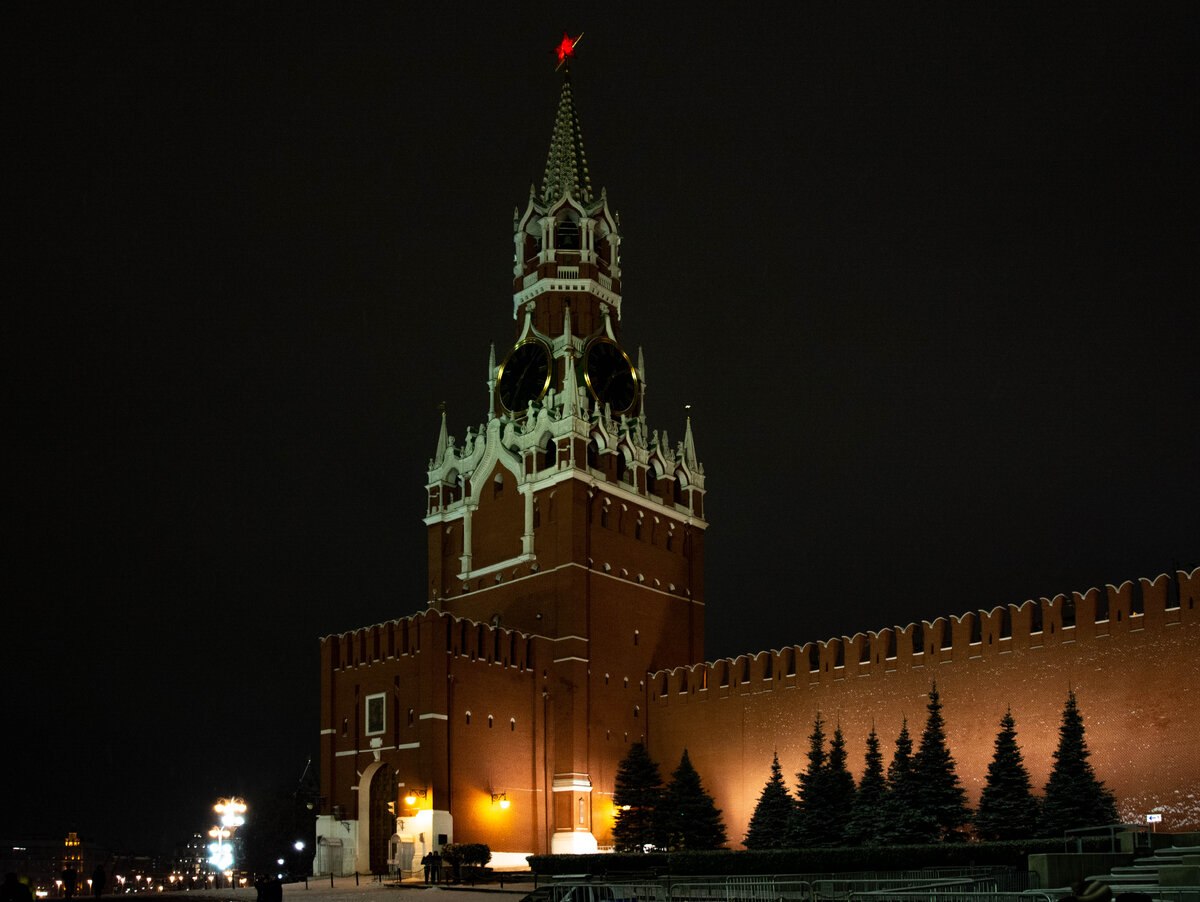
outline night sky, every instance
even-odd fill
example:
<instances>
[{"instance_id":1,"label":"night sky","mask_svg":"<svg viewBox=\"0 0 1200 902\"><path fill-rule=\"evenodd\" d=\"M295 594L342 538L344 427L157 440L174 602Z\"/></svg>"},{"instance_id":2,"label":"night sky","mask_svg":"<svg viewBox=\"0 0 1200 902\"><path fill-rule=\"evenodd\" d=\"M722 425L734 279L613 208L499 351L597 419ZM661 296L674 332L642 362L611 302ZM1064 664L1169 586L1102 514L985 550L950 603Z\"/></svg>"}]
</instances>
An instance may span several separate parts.
<instances>
[{"instance_id":1,"label":"night sky","mask_svg":"<svg viewBox=\"0 0 1200 902\"><path fill-rule=\"evenodd\" d=\"M425 607L424 482L443 400L456 436L485 419L487 346L512 342L511 216L542 176L560 84L552 52L564 29L583 34L572 76L593 182L622 216L625 346L645 349L650 426L681 440L687 403L707 481L707 655L717 657L865 631L1200 565L1199 11L1195 3L763 3L710 11L695 3L528 3L366 6L42 5L7 11L5 249L10 463L4 633L4 788L0 836L64 835L150 850L208 828L213 800L293 787L317 743L318 637L414 613Z\"/></svg>"}]
</instances>

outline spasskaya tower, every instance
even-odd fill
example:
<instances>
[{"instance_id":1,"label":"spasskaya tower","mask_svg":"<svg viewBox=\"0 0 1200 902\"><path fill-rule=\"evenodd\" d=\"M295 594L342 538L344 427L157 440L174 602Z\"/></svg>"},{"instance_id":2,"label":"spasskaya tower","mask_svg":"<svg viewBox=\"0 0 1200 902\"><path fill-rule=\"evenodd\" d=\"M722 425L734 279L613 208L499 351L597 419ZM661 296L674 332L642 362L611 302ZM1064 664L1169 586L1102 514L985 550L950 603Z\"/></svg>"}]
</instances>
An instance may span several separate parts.
<instances>
[{"instance_id":1,"label":"spasskaya tower","mask_svg":"<svg viewBox=\"0 0 1200 902\"><path fill-rule=\"evenodd\" d=\"M647 417L647 372L643 354L623 344L623 275L620 264L620 228L604 189L594 189L569 75L565 70L541 187L532 187L523 208L513 211L512 338L491 351L487 366L485 419L457 442L443 419L427 478L428 600L431 609L490 626L546 638L552 645L553 657L536 665L547 710L547 774L554 800L552 851L585 851L595 847L593 789L611 786L617 763L645 732L644 681L648 672L703 660L704 477L688 420L681 440L673 447L665 430L651 429Z\"/></svg>"}]
</instances>

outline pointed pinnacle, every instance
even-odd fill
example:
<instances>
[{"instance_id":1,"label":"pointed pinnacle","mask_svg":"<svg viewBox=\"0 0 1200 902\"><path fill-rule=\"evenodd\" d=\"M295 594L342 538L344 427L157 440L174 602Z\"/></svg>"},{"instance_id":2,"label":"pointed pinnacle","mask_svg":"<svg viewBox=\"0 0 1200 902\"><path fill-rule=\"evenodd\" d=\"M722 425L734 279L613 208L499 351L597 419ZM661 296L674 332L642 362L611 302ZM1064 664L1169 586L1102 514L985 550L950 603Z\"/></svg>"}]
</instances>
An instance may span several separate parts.
<instances>
[{"instance_id":1,"label":"pointed pinnacle","mask_svg":"<svg viewBox=\"0 0 1200 902\"><path fill-rule=\"evenodd\" d=\"M690 416L688 416L686 422L686 427L685 436L683 444L684 456L684 463L690 470L695 470L697 466L697 460L691 424Z\"/></svg>"},{"instance_id":2,"label":"pointed pinnacle","mask_svg":"<svg viewBox=\"0 0 1200 902\"><path fill-rule=\"evenodd\" d=\"M433 461L435 467L441 464L445 456L448 443L448 438L446 412L443 401L440 428L435 454Z\"/></svg>"}]
</instances>

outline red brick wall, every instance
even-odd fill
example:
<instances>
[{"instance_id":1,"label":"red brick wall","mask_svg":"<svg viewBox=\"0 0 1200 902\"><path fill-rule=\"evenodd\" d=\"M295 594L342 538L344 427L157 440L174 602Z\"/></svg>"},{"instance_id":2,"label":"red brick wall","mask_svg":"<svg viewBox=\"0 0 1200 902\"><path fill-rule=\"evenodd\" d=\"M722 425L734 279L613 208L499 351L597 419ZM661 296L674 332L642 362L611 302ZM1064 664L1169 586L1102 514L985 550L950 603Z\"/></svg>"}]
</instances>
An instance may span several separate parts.
<instances>
[{"instance_id":1,"label":"red brick wall","mask_svg":"<svg viewBox=\"0 0 1200 902\"><path fill-rule=\"evenodd\" d=\"M831 729L840 722L855 776L861 773L866 737L874 723L889 761L904 716L916 741L925 722L928 687L936 680L959 777L974 805L984 782L1001 716L1011 707L1027 766L1039 791L1048 775L1067 692L1075 688L1096 773L1117 795L1122 819L1144 821L1145 813L1161 807L1164 831L1200 828L1200 572L1179 576L1179 608L1167 608L1167 577L1141 581L1144 614L1133 612L1133 585L1010 607L1011 637L1001 633L1004 608L951 619L952 645L929 650L943 621L923 624L925 652L912 654L913 624L897 632L897 657L888 661L889 631L818 644L820 671L809 672L810 644L690 669L687 692L680 692L684 669L651 677L650 750L665 772L672 770L685 746L723 813L732 842L740 842L776 750L789 778L804 767L808 736L818 709ZM796 656L796 675L786 676L785 659L789 651ZM1030 631L1035 604L1042 614L1042 632ZM722 689L719 668L731 668L730 685ZM1062 623L1072 603L1075 609L1075 626ZM773 678L763 679L767 656L773 661ZM1096 613L1107 602L1109 619L1096 622ZM977 643L971 643L975 616L981 617ZM739 682L745 664L750 663L750 682ZM668 676L668 694L658 695L663 676ZM843 643L843 667L834 666ZM871 654L860 664L864 645Z\"/></svg>"}]
</instances>

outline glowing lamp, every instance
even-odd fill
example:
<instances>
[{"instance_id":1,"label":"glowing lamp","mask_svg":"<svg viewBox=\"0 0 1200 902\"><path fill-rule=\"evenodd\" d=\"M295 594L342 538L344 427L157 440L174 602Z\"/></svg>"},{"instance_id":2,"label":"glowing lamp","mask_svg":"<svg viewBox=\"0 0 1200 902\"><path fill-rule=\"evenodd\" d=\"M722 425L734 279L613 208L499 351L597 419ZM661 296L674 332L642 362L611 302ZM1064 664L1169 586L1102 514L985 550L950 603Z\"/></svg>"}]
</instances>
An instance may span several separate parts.
<instances>
[{"instance_id":1,"label":"glowing lamp","mask_svg":"<svg viewBox=\"0 0 1200 902\"><path fill-rule=\"evenodd\" d=\"M222 871L228 870L232 867L233 859L232 846L224 843L218 840L208 846L210 854L208 861L215 869Z\"/></svg>"},{"instance_id":2,"label":"glowing lamp","mask_svg":"<svg viewBox=\"0 0 1200 902\"><path fill-rule=\"evenodd\" d=\"M498 803L501 809L508 809L510 805L510 801L506 798L506 792L502 792L500 793L492 793L491 796L493 805Z\"/></svg>"},{"instance_id":3,"label":"glowing lamp","mask_svg":"<svg viewBox=\"0 0 1200 902\"><path fill-rule=\"evenodd\" d=\"M215 811L221 815L221 822L222 826L233 828L244 825L245 821L243 816L247 809L246 804L238 798L220 799L214 807Z\"/></svg>"}]
</instances>

